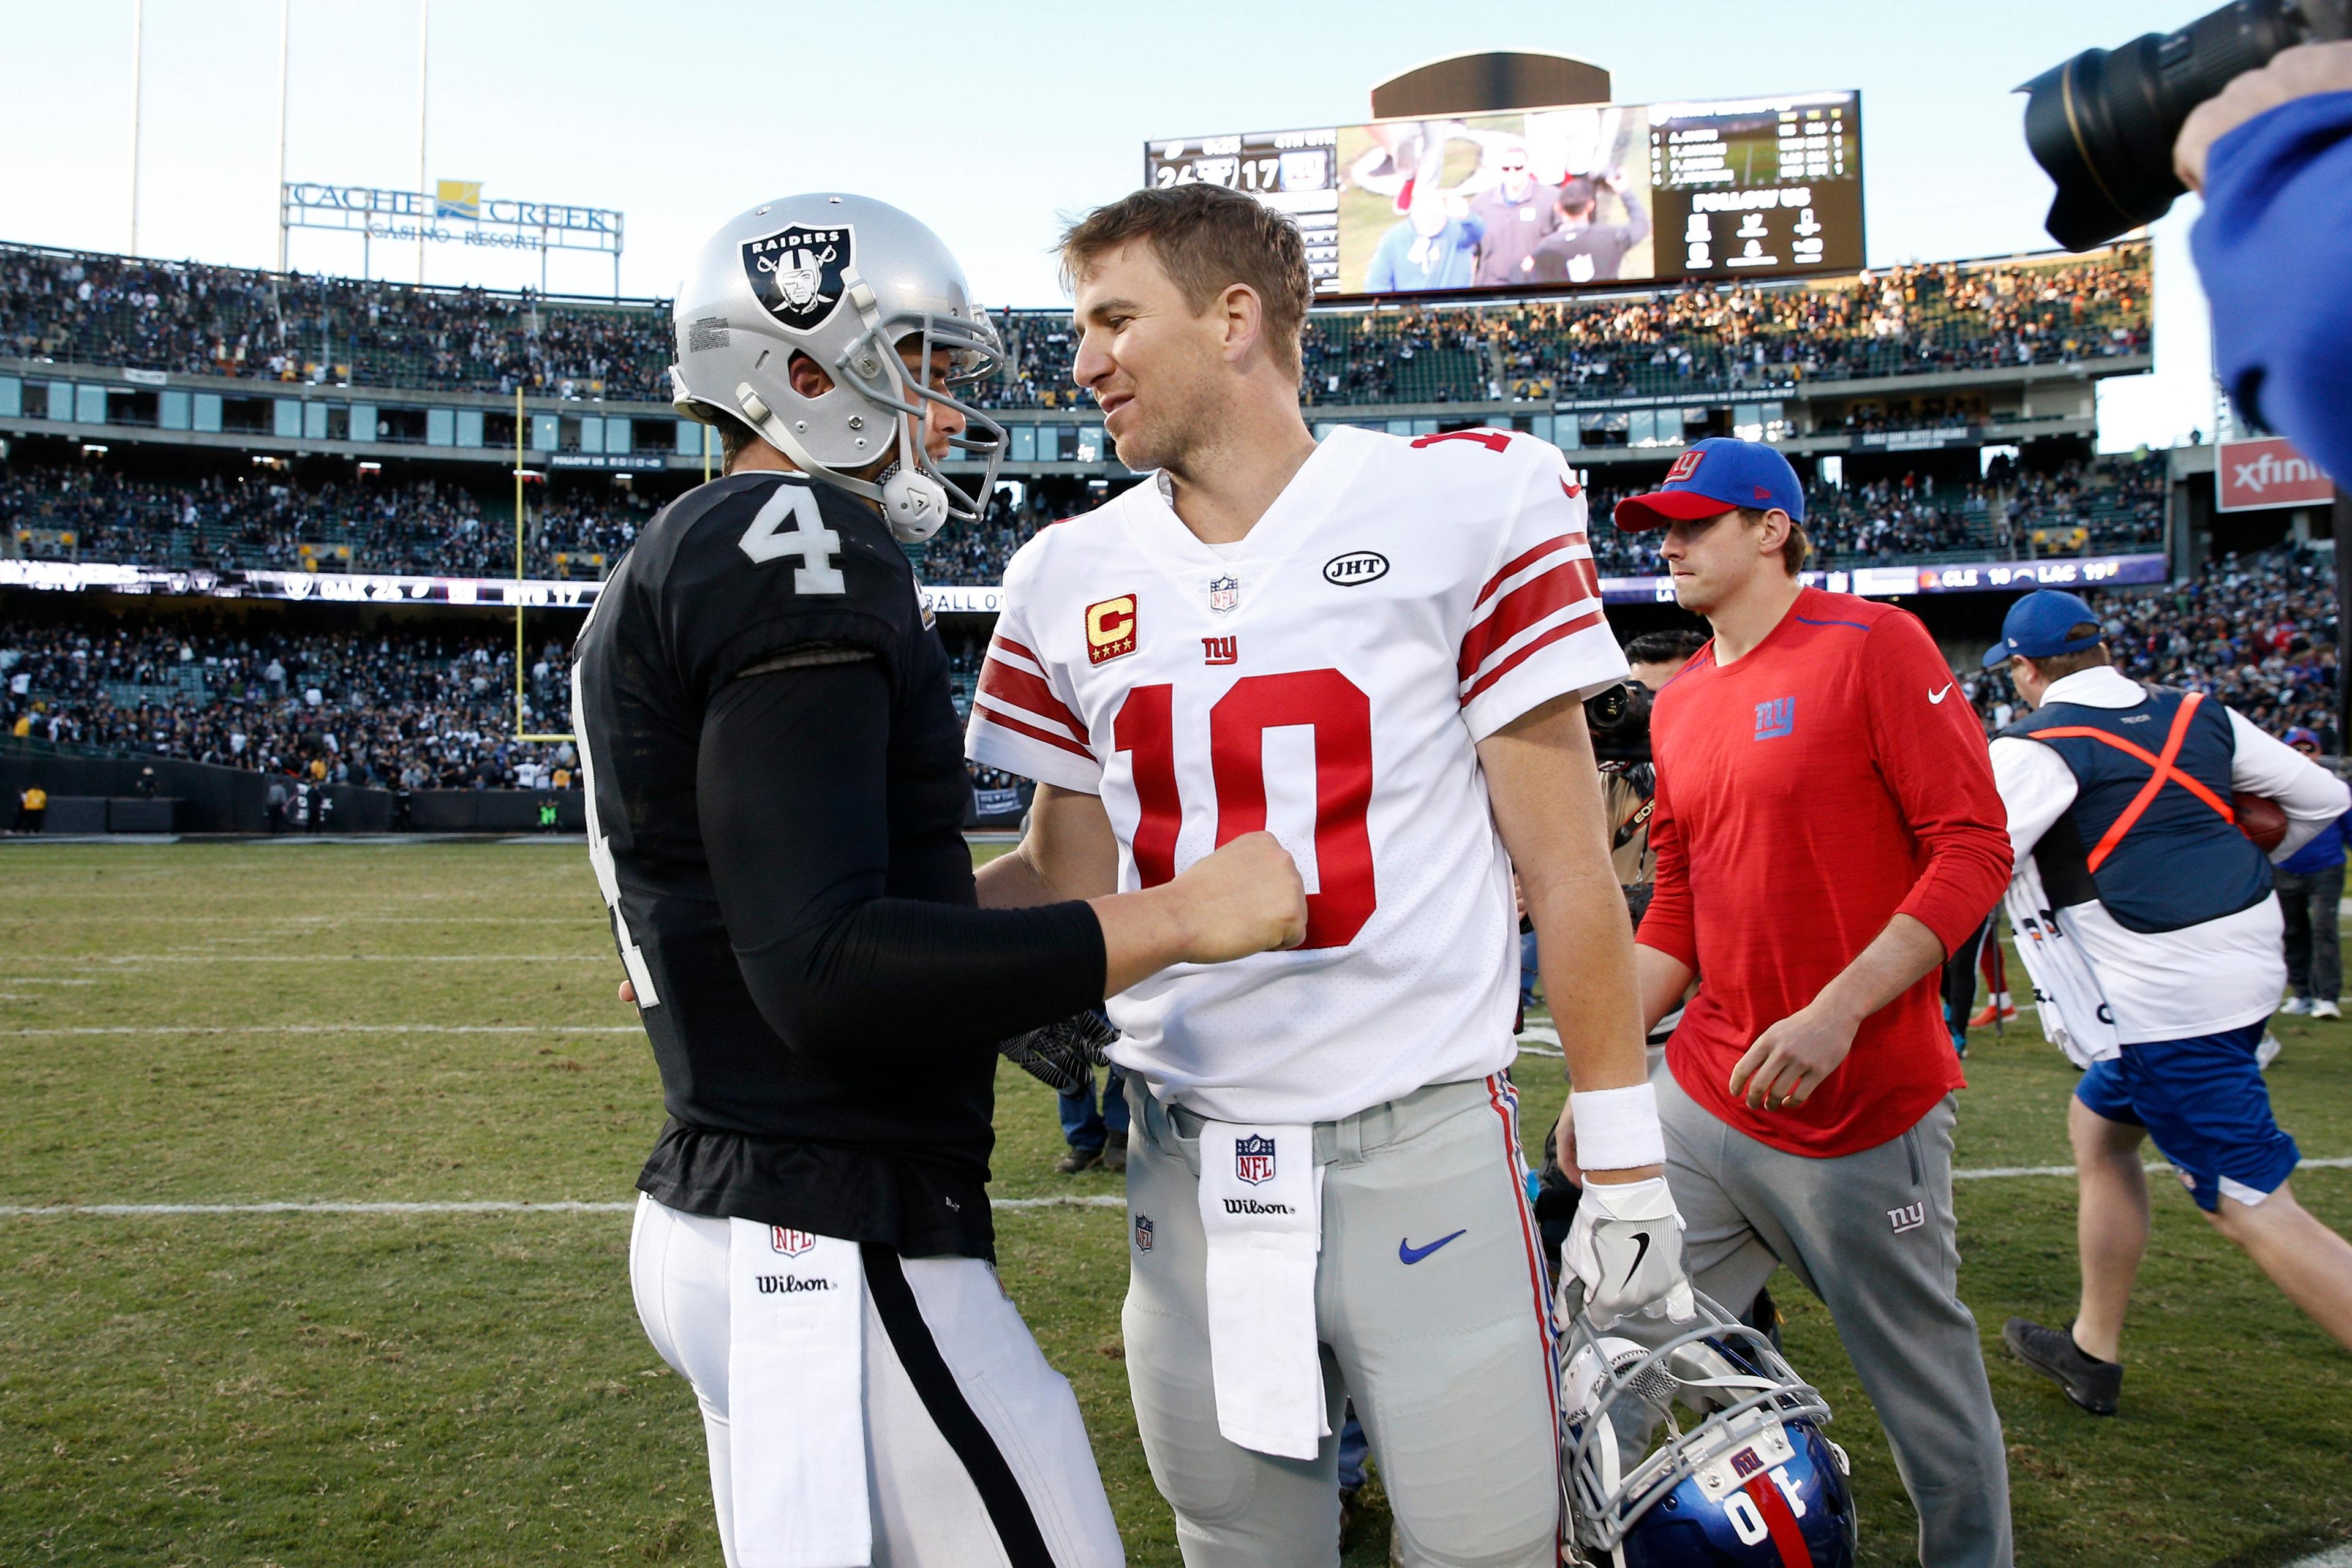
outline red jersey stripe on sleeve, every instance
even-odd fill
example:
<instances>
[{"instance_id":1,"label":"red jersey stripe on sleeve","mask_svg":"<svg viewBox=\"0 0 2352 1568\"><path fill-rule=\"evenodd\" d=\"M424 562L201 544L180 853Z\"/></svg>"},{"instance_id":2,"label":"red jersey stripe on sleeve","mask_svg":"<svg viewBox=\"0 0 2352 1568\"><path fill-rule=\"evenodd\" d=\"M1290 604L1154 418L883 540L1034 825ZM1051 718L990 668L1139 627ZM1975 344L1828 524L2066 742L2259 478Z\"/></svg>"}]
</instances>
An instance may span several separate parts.
<instances>
[{"instance_id":1,"label":"red jersey stripe on sleeve","mask_svg":"<svg viewBox=\"0 0 2352 1568\"><path fill-rule=\"evenodd\" d=\"M1575 531L1553 537L1532 547L1504 564L1483 586L1473 606L1474 615L1496 595L1507 580L1542 558L1561 549L1585 546L1588 535L1582 531Z\"/></svg>"},{"instance_id":2,"label":"red jersey stripe on sleeve","mask_svg":"<svg viewBox=\"0 0 2352 1568\"><path fill-rule=\"evenodd\" d=\"M1589 556L1575 556L1524 582L1497 601L1485 618L1473 625L1464 637L1457 666L1459 679L1469 680L1492 656L1516 636L1550 616L1583 600L1599 600L1601 589L1597 573Z\"/></svg>"},{"instance_id":3,"label":"red jersey stripe on sleeve","mask_svg":"<svg viewBox=\"0 0 2352 1568\"><path fill-rule=\"evenodd\" d=\"M992 657L985 660L976 687L979 692L1041 720L1063 726L1083 745L1090 740L1087 727L1056 696L1048 683L1041 677ZM1018 646L1008 644L1008 652Z\"/></svg>"},{"instance_id":4,"label":"red jersey stripe on sleeve","mask_svg":"<svg viewBox=\"0 0 2352 1568\"><path fill-rule=\"evenodd\" d=\"M1528 658L1546 647L1602 623L1605 619L1603 612L1596 610L1561 623L1523 645L1482 675L1463 694L1461 700L1466 705L1481 695Z\"/></svg>"},{"instance_id":5,"label":"red jersey stripe on sleeve","mask_svg":"<svg viewBox=\"0 0 2352 1568\"><path fill-rule=\"evenodd\" d=\"M1092 763L1098 761L1088 749L1065 735L1024 721L997 709L975 704L973 711L976 720L1011 732L1046 743Z\"/></svg>"},{"instance_id":6,"label":"red jersey stripe on sleeve","mask_svg":"<svg viewBox=\"0 0 2352 1568\"><path fill-rule=\"evenodd\" d=\"M1000 631L992 637L991 650L992 654L1000 649L1036 665L1040 663L1034 652Z\"/></svg>"}]
</instances>

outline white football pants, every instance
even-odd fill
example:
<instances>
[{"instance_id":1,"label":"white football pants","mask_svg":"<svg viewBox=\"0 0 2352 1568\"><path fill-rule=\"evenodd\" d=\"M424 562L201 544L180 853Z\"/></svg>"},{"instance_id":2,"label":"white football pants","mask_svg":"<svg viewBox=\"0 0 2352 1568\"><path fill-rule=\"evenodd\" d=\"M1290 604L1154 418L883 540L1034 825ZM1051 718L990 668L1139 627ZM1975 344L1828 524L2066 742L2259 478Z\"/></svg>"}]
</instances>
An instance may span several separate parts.
<instances>
[{"instance_id":1,"label":"white football pants","mask_svg":"<svg viewBox=\"0 0 2352 1568\"><path fill-rule=\"evenodd\" d=\"M885 1247L862 1248L866 1279L865 1423L876 1568L1120 1568L1126 1560L1070 1385L1046 1363L988 1262L966 1257L900 1258ZM729 1443L730 1221L677 1212L641 1194L630 1248L632 1287L640 1321L663 1361L692 1384L704 1418L716 1511L729 1568L736 1565Z\"/></svg>"},{"instance_id":2,"label":"white football pants","mask_svg":"<svg viewBox=\"0 0 2352 1568\"><path fill-rule=\"evenodd\" d=\"M1129 1175L1130 1284L1124 1313L1126 1360L1143 1443L1155 1483L1174 1510L1186 1568L1330 1568L1338 1563L1337 1447L1343 1400L1352 1397L1393 1510L1400 1561L1410 1568L1557 1568L1563 1537L1555 1343L1539 1237L1526 1200L1515 1091L1499 1076L1432 1087L1314 1131L1314 1161L1324 1169L1316 1303L1331 1435L1310 1461L1268 1457L1227 1441L1218 1429L1208 1335L1205 1236L1199 1211L1200 1119L1165 1107L1130 1077L1132 1123Z\"/></svg>"}]
</instances>

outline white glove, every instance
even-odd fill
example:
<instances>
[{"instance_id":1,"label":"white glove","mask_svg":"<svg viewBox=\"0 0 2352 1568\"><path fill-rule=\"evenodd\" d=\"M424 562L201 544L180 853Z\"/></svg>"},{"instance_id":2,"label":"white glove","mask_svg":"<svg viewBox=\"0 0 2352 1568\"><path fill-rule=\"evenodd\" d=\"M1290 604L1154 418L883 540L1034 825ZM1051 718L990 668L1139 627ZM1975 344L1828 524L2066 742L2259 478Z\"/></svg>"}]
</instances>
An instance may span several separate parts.
<instances>
[{"instance_id":1,"label":"white glove","mask_svg":"<svg viewBox=\"0 0 2352 1568\"><path fill-rule=\"evenodd\" d=\"M1685 1269L1682 1237L1685 1226L1664 1176L1626 1184L1587 1183L1563 1247L1563 1263L1583 1286L1586 1310L1596 1331L1603 1331L1634 1313L1686 1323L1696 1316L1692 1288Z\"/></svg>"}]
</instances>

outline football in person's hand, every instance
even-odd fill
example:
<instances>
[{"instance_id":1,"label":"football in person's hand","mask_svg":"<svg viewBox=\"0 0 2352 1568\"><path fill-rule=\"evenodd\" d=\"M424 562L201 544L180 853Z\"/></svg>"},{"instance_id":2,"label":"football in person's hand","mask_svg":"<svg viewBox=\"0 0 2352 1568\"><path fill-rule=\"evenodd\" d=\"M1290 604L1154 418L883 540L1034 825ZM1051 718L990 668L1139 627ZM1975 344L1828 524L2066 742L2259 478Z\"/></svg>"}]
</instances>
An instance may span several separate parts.
<instances>
[{"instance_id":1,"label":"football in person's hand","mask_svg":"<svg viewBox=\"0 0 2352 1568\"><path fill-rule=\"evenodd\" d=\"M2282 808L2269 797L2241 791L2233 795L2232 808L2237 826L2256 847L2266 853L2275 848L2284 837L2288 821Z\"/></svg>"}]
</instances>

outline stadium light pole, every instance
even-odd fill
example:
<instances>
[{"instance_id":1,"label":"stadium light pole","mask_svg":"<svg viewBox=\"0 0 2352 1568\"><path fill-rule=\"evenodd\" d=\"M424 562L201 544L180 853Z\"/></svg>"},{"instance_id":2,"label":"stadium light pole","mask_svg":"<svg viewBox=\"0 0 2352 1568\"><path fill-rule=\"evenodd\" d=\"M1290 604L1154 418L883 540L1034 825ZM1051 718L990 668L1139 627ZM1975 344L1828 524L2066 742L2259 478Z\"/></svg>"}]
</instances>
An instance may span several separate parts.
<instances>
[{"instance_id":1,"label":"stadium light pole","mask_svg":"<svg viewBox=\"0 0 2352 1568\"><path fill-rule=\"evenodd\" d=\"M524 600L521 585L524 580L525 476L525 440L526 416L523 390L519 385L516 391L514 482L515 491L515 740L519 742L572 742L576 737L569 733L530 733L525 709L524 666L525 656Z\"/></svg>"},{"instance_id":2,"label":"stadium light pole","mask_svg":"<svg viewBox=\"0 0 2352 1568\"><path fill-rule=\"evenodd\" d=\"M419 0L419 57L417 164L416 186L423 203L426 187L427 72L429 55L429 18L430 0ZM426 210L421 205L417 218L417 247L416 280L421 285L425 280Z\"/></svg>"},{"instance_id":3,"label":"stadium light pole","mask_svg":"<svg viewBox=\"0 0 2352 1568\"><path fill-rule=\"evenodd\" d=\"M288 107L289 89L289 26L290 0L280 0L279 53L278 65L279 89L279 112L278 121L278 236L277 269L281 276L287 269L289 251L289 227L287 217L285 191L288 154Z\"/></svg>"},{"instance_id":4,"label":"stadium light pole","mask_svg":"<svg viewBox=\"0 0 2352 1568\"><path fill-rule=\"evenodd\" d=\"M137 255L139 248L138 232L141 162L141 119L143 76L143 0L133 0L132 61L129 235L128 254Z\"/></svg>"}]
</instances>

